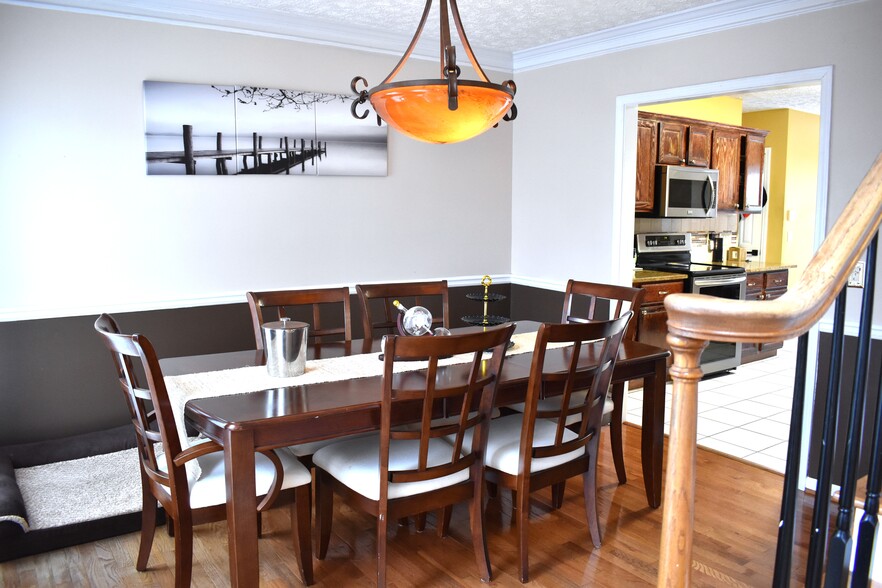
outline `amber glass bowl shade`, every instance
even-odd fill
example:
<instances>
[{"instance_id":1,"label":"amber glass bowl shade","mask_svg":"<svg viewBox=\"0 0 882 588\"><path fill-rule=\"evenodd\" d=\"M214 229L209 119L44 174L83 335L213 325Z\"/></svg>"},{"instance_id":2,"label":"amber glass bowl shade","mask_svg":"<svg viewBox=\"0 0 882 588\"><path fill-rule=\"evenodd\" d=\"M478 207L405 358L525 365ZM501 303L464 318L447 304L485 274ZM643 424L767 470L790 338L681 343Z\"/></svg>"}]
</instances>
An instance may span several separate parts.
<instances>
[{"instance_id":1,"label":"amber glass bowl shade","mask_svg":"<svg viewBox=\"0 0 882 588\"><path fill-rule=\"evenodd\" d=\"M369 94L371 103L377 114L388 124L400 132L415 139L431 143L455 143L475 137L498 123L509 110L513 102L513 94L506 86L469 80L459 80L458 85L458 107L455 111L448 108L448 86L446 81L440 80L419 80L386 84L375 87Z\"/></svg>"}]
</instances>

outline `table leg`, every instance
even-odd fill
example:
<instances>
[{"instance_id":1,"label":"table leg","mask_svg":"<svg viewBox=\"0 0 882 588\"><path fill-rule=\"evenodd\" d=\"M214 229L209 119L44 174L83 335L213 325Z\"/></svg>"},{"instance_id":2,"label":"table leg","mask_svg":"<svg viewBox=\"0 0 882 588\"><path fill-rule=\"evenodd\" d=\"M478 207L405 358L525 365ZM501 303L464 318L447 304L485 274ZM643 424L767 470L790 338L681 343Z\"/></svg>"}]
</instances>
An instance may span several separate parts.
<instances>
[{"instance_id":1,"label":"table leg","mask_svg":"<svg viewBox=\"0 0 882 588\"><path fill-rule=\"evenodd\" d=\"M257 587L259 580L255 475L255 457L253 436L250 431L234 430L226 430L224 442L225 472L226 480L230 575L231 587Z\"/></svg>"},{"instance_id":2,"label":"table leg","mask_svg":"<svg viewBox=\"0 0 882 588\"><path fill-rule=\"evenodd\" d=\"M654 370L654 376L644 377L644 385L642 441L641 446L643 473L646 493L649 505L654 508L658 508L661 503L663 468L664 424L665 389L666 375L666 357L655 361Z\"/></svg>"}]
</instances>

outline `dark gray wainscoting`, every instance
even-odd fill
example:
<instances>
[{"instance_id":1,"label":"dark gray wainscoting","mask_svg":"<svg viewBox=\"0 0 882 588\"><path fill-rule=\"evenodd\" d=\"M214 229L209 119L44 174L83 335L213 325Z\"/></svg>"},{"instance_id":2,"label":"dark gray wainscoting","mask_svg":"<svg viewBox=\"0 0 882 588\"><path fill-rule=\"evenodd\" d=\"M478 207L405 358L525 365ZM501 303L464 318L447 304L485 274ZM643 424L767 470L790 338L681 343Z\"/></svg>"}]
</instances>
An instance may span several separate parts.
<instances>
[{"instance_id":1,"label":"dark gray wainscoting","mask_svg":"<svg viewBox=\"0 0 882 588\"><path fill-rule=\"evenodd\" d=\"M812 427L809 454L808 475L814 479L818 478L821 430L824 416L832 348L832 333L821 332L819 339L818 369L813 406L808 406L806 410L812 410ZM832 482L838 484L841 478L851 401L855 376L855 365L858 347L858 338L846 335L844 349L841 376L841 388L835 450L835 458L832 463L833 473ZM861 458L858 469L860 477L867 474L874 419L880 392L880 373L882 373L882 341L873 339L870 348L870 361L861 446Z\"/></svg>"},{"instance_id":2,"label":"dark gray wainscoting","mask_svg":"<svg viewBox=\"0 0 882 588\"><path fill-rule=\"evenodd\" d=\"M96 315L0 323L0 408L0 446L46 440L101 430L128 423L128 411L116 378L111 358L92 328ZM152 341L160 357L200 354L247 349L254 346L247 303L237 304L113 314L123 332L143 333Z\"/></svg>"},{"instance_id":3,"label":"dark gray wainscoting","mask_svg":"<svg viewBox=\"0 0 882 588\"><path fill-rule=\"evenodd\" d=\"M561 311L564 298L564 292L519 285L512 285L511 308L511 316L516 320L533 320L547 322L559 322L561 317Z\"/></svg>"},{"instance_id":4,"label":"dark gray wainscoting","mask_svg":"<svg viewBox=\"0 0 882 588\"><path fill-rule=\"evenodd\" d=\"M93 325L98 315L8 322L0 324L0 446L49 440L112 428L129 422L128 411L116 381L112 360L94 332ZM123 332L146 334L153 343L160 358L253 349L254 341L249 310L243 296L243 303L137 312L113 313ZM482 313L482 304L465 298L466 293L483 291L479 283L472 287L457 287L450 290L451 326L463 326L460 316ZM489 305L489 314L512 316L512 288L507 284L491 286L491 291L506 296L506 300ZM353 337L362 337L361 314L357 297L352 295ZM531 318L529 312L520 318Z\"/></svg>"}]
</instances>

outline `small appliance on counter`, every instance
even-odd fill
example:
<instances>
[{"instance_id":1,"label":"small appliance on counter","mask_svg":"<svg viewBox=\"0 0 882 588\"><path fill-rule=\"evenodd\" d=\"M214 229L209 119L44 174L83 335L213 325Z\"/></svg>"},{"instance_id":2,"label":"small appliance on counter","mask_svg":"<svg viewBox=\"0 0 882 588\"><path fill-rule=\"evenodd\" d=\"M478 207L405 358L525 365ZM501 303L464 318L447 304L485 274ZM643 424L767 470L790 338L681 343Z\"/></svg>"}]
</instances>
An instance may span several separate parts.
<instances>
[{"instance_id":1,"label":"small appliance on counter","mask_svg":"<svg viewBox=\"0 0 882 588\"><path fill-rule=\"evenodd\" d=\"M734 263L745 262L747 253L745 247L736 246L728 247L726 261Z\"/></svg>"},{"instance_id":2,"label":"small appliance on counter","mask_svg":"<svg viewBox=\"0 0 882 588\"><path fill-rule=\"evenodd\" d=\"M723 263L728 260L728 250L737 245L737 236L733 233L723 233L709 232L707 239L707 250L711 254L710 263Z\"/></svg>"}]
</instances>

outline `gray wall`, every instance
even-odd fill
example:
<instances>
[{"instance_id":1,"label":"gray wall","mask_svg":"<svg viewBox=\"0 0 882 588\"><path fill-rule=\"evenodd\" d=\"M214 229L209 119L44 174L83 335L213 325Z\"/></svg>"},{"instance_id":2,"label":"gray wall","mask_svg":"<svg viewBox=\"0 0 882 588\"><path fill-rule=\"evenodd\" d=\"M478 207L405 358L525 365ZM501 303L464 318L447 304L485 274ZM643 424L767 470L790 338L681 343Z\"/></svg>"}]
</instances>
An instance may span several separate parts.
<instances>
[{"instance_id":1,"label":"gray wall","mask_svg":"<svg viewBox=\"0 0 882 588\"><path fill-rule=\"evenodd\" d=\"M0 321L244 302L244 291L426 278L498 276L510 273L511 125L505 123L472 141L455 145L429 145L390 132L388 177L194 177L146 176L142 82L150 80L211 84L251 84L269 87L348 93L350 80L357 74L379 84L399 58L257 36L0 4L0 40L4 91L0 93L3 139L0 143L0 265L4 282L0 292ZM427 78L437 73L437 63L416 60L407 71ZM497 82L511 75L488 72Z\"/></svg>"}]
</instances>

